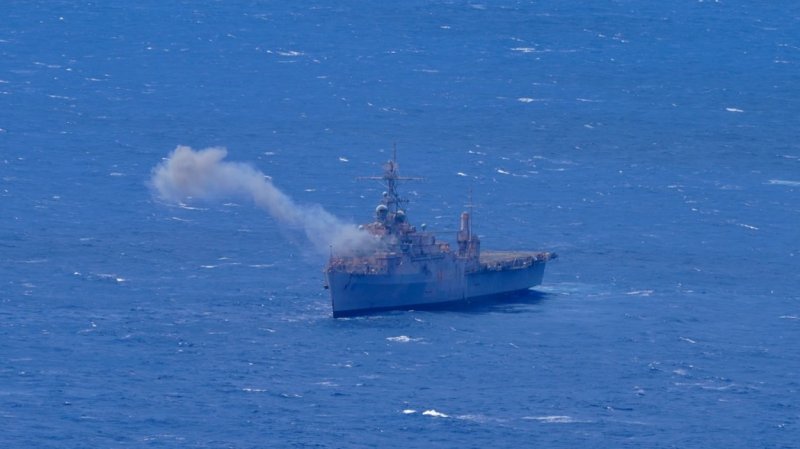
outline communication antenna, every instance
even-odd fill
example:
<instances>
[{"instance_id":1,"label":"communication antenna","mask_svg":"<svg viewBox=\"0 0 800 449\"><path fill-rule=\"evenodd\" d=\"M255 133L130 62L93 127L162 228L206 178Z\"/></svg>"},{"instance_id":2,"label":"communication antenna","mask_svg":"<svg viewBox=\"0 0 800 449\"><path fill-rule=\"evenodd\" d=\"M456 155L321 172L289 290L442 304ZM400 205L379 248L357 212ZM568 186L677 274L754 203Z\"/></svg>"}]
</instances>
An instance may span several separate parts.
<instances>
[{"instance_id":1,"label":"communication antenna","mask_svg":"<svg viewBox=\"0 0 800 449\"><path fill-rule=\"evenodd\" d=\"M384 171L382 176L357 177L358 180L376 180L381 181L386 189L387 194L383 202L389 208L392 213L395 213L402 208L408 201L407 199L400 197L396 189L398 181L419 180L424 179L417 177L408 177L400 176L398 172L398 165L396 161L396 142L393 147L392 159L383 165Z\"/></svg>"},{"instance_id":2,"label":"communication antenna","mask_svg":"<svg viewBox=\"0 0 800 449\"><path fill-rule=\"evenodd\" d=\"M464 206L468 208L470 218L468 231L471 239L472 233L472 229L474 218L474 209L475 205L473 199L473 188L471 185L468 191L468 203Z\"/></svg>"}]
</instances>

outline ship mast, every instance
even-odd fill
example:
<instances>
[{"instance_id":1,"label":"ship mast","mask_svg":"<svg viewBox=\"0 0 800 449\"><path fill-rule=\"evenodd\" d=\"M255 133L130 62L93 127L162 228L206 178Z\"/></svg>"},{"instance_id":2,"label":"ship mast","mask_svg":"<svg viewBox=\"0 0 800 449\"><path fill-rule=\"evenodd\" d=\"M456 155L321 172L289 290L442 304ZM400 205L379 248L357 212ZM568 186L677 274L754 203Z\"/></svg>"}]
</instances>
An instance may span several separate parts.
<instances>
[{"instance_id":1,"label":"ship mast","mask_svg":"<svg viewBox=\"0 0 800 449\"><path fill-rule=\"evenodd\" d=\"M465 206L467 206L470 219L468 223L468 237L471 238L472 236L472 223L474 219L474 207L475 205L473 201L473 190L471 186L468 192L468 202Z\"/></svg>"},{"instance_id":2,"label":"ship mast","mask_svg":"<svg viewBox=\"0 0 800 449\"><path fill-rule=\"evenodd\" d=\"M396 157L396 145L394 146L392 158L383 165L384 172L382 176L360 177L356 179L363 180L376 180L381 181L386 189L382 203L388 207L390 213L394 215L399 211L404 210L404 205L408 203L408 199L400 197L397 191L397 187L398 181L417 180L424 179L417 177L404 177L399 175L399 168Z\"/></svg>"}]
</instances>

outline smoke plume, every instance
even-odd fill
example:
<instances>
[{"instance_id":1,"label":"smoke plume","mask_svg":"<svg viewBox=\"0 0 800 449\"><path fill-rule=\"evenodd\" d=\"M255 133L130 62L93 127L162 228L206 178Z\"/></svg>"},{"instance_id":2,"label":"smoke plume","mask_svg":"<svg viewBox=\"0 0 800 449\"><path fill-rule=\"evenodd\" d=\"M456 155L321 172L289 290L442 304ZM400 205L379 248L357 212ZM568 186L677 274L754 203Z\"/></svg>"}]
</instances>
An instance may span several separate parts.
<instances>
[{"instance_id":1,"label":"smoke plume","mask_svg":"<svg viewBox=\"0 0 800 449\"><path fill-rule=\"evenodd\" d=\"M268 177L248 164L225 161L227 151L223 148L212 148L196 151L187 146L178 146L165 161L154 168L151 181L152 185L164 200L178 202L188 199L217 200L235 197L248 199L267 212L281 224L290 228L302 229L315 248L322 253L327 253L331 244L337 254L367 251L377 245L374 237L350 224L346 224L317 205L299 205L272 184Z\"/></svg>"}]
</instances>

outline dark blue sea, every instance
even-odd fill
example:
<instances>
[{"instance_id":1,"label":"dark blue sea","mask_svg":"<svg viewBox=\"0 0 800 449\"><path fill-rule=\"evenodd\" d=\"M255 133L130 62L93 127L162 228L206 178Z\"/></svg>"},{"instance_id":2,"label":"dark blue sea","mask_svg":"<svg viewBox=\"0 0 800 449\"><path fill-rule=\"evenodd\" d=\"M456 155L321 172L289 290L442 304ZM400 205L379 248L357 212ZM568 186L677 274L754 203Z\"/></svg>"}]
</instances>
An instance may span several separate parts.
<instances>
[{"instance_id":1,"label":"dark blue sea","mask_svg":"<svg viewBox=\"0 0 800 449\"><path fill-rule=\"evenodd\" d=\"M800 3L793 1L479 1L443 0L391 2L337 1L5 1L0 8L0 448L437 448L797 448L800 430ZM298 204L319 205L348 223L370 222L383 187L356 177L379 175L395 144L402 174L425 178L399 186L409 199L408 218L451 241L472 191L474 226L485 248L557 251L537 291L519 298L451 310L393 312L333 320L322 271L327 257L314 250L302 233L277 221L244 197L173 203L155 196L150 180L155 168L178 146L228 148L227 160L251 164Z\"/></svg>"}]
</instances>

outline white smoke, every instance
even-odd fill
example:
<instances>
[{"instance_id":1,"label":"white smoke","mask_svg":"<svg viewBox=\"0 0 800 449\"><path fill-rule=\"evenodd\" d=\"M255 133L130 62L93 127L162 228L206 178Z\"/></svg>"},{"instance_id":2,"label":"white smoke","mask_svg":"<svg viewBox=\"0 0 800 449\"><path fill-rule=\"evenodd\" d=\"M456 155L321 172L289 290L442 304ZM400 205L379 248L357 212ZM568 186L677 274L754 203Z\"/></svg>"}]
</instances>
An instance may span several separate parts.
<instances>
[{"instance_id":1,"label":"white smoke","mask_svg":"<svg viewBox=\"0 0 800 449\"><path fill-rule=\"evenodd\" d=\"M368 251L377 246L376 239L370 234L340 220L317 205L298 205L288 196L274 186L268 177L248 164L224 161L228 150L218 147L195 151L187 146L178 146L167 159L153 169L151 182L160 197L168 201L180 202L189 199L216 200L233 197L250 199L259 207L265 210L281 224L291 228L300 228L319 252L327 253L331 245L338 254Z\"/></svg>"}]
</instances>

